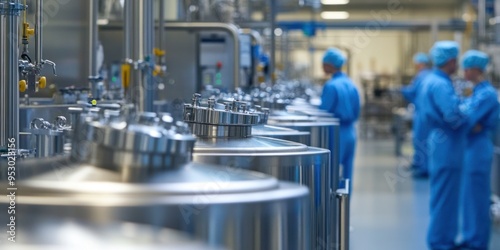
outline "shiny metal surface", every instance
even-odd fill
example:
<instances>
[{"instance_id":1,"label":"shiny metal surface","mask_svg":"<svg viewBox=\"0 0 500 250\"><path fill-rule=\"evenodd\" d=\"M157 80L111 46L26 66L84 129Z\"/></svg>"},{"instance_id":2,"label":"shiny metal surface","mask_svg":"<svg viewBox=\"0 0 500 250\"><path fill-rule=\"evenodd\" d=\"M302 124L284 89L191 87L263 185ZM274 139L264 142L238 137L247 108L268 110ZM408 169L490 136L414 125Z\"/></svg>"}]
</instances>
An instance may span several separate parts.
<instances>
[{"instance_id":1,"label":"shiny metal surface","mask_svg":"<svg viewBox=\"0 0 500 250\"><path fill-rule=\"evenodd\" d=\"M269 117L269 124L301 131L309 132L311 136L310 146L329 149L331 153L330 166L330 179L329 181L331 190L334 191L339 187L340 174L339 151L340 126L337 119L329 118L321 118L305 116L296 116L292 115L286 116L286 113L281 112L279 113L274 113L274 115L278 114L280 116L273 116ZM337 217L339 205L337 199L333 198L331 200L331 209L333 216L330 216L332 228L330 238L333 239L329 244L338 245L338 225L339 219Z\"/></svg>"},{"instance_id":2,"label":"shiny metal surface","mask_svg":"<svg viewBox=\"0 0 500 250\"><path fill-rule=\"evenodd\" d=\"M6 15L0 15L0 148L7 148L9 138L14 138L16 144L16 148L19 148L18 141L19 143L19 79L18 64L19 52L18 48L19 42L19 10L16 10L11 13ZM2 7L7 4L11 6L19 5L19 0L4 1Z\"/></svg>"},{"instance_id":3,"label":"shiny metal surface","mask_svg":"<svg viewBox=\"0 0 500 250\"><path fill-rule=\"evenodd\" d=\"M31 121L36 118L41 118L47 121L53 121L59 116L63 116L69 118L71 118L68 108L72 107L76 107L79 105L53 105L45 104L43 105L21 105L19 108L19 117L20 131L29 133L26 136L21 134L20 139L18 144L20 148L26 148L26 149L30 147L30 127ZM69 119L69 123L72 123L71 119Z\"/></svg>"},{"instance_id":4,"label":"shiny metal surface","mask_svg":"<svg viewBox=\"0 0 500 250\"><path fill-rule=\"evenodd\" d=\"M135 222L178 229L207 242L211 246L225 246L231 249L253 250L258 249L307 249L310 243L309 232L309 197L307 188L294 184L278 181L273 177L260 173L227 167L189 162L195 138L182 128L182 124L171 125L167 119L158 120L147 114L135 114L124 121L105 110L96 116L81 116L86 119L79 128L91 147L82 150L86 153L81 164L68 159L60 158L56 161L39 163L35 168L47 171L18 183L25 190L16 198L24 202L15 213L19 216L39 215L44 218L71 218L93 223L108 224L117 221ZM162 150L150 146L153 141L167 147ZM8 196L0 197L0 203L8 203ZM113 137L118 139L115 145L108 143ZM177 158L178 160L162 160L161 157ZM129 147L128 140L134 141L134 147ZM24 169L24 162L20 162L18 168ZM146 157L155 164L148 164Z\"/></svg>"},{"instance_id":5,"label":"shiny metal surface","mask_svg":"<svg viewBox=\"0 0 500 250\"><path fill-rule=\"evenodd\" d=\"M100 99L101 97L99 92L98 85L102 78L99 74L98 61L97 57L99 44L98 29L98 24L97 24L99 12L99 0L88 0L89 8L89 16L88 20L89 24L88 42L89 48L89 78L88 76L89 84L89 89L91 90L92 98Z\"/></svg>"},{"instance_id":6,"label":"shiny metal surface","mask_svg":"<svg viewBox=\"0 0 500 250\"><path fill-rule=\"evenodd\" d=\"M253 138L241 139L199 139L195 145L193 160L198 162L227 165L232 167L262 172L273 176L281 180L297 183L309 187L311 194L308 205L311 210L310 218L312 222L309 233L311 234L313 246L325 243L328 239L326 238L330 229L330 221L328 216L332 211L330 207L329 166L330 154L328 150L316 148L299 146L300 144L275 139L260 137L251 137ZM296 145L287 150L285 146L276 151L273 147L273 143L278 143L283 142L281 146L290 145ZM257 144L261 146L260 148L253 147ZM304 249L310 249L310 247Z\"/></svg>"},{"instance_id":7,"label":"shiny metal surface","mask_svg":"<svg viewBox=\"0 0 500 250\"><path fill-rule=\"evenodd\" d=\"M327 149L311 148L303 144L278 139L246 135L230 137L226 136L217 136L202 134L197 134L197 130L192 131L198 138L194 148L193 161L198 162L226 165L233 167L252 170L269 174L281 180L293 182L309 187L311 194L309 205L311 208L310 219L312 223L310 233L312 241L311 249L319 244L329 241L331 201L330 184L330 153ZM210 123L215 125L220 124L229 129L245 126L250 128L253 123L245 122L244 117L249 115L245 110L241 110L232 102L233 106L225 104L226 113L236 112L240 119L216 119L212 116L200 114L196 120L186 114L195 113L189 109L205 111L203 107L199 107L200 100L199 95L195 95L192 104L187 104L185 111L185 119L192 126ZM206 109L214 109L215 101L209 98ZM257 120L252 125L256 125Z\"/></svg>"},{"instance_id":8,"label":"shiny metal surface","mask_svg":"<svg viewBox=\"0 0 500 250\"><path fill-rule=\"evenodd\" d=\"M15 243L4 240L0 242L0 248L14 250L40 250L44 249L59 250L78 249L82 250L87 249L99 250L120 249L158 250L162 249L203 250L222 250L223 248L213 247L191 238L177 230L126 222L119 222L106 224L90 223L84 221L71 219L47 218L42 218L32 215L24 215L18 222L16 230L17 235Z\"/></svg>"},{"instance_id":9,"label":"shiny metal surface","mask_svg":"<svg viewBox=\"0 0 500 250\"><path fill-rule=\"evenodd\" d=\"M29 148L35 149L35 157L39 158L60 155L64 153L64 148L66 129L70 129L66 125L66 121L65 117L60 116L53 124L40 118L34 119L31 123L31 127L30 131L32 135L32 139L35 143Z\"/></svg>"},{"instance_id":10,"label":"shiny metal surface","mask_svg":"<svg viewBox=\"0 0 500 250\"><path fill-rule=\"evenodd\" d=\"M138 111L143 111L150 112L154 111L154 105L156 85L152 73L155 61L153 52L154 44L153 0L133 1L135 0L125 0L125 35L124 39L125 47L125 55L129 55L125 59L126 62L132 64L131 77L131 86L126 90L131 102L137 105Z\"/></svg>"},{"instance_id":11,"label":"shiny metal surface","mask_svg":"<svg viewBox=\"0 0 500 250\"><path fill-rule=\"evenodd\" d=\"M19 184L25 188L22 195L16 197L24 203L15 211L21 219L38 213L45 218L74 218L93 223L107 224L116 221L128 221L172 228L183 231L197 238L208 242L210 246L224 245L231 249L307 249L308 240L308 192L306 188L291 184L284 183L258 173L250 173L232 168L194 164L190 164L177 170L158 172L139 182L122 179L127 167L117 171L86 165L71 165L43 174ZM0 202L6 204L8 197L1 197Z\"/></svg>"},{"instance_id":12,"label":"shiny metal surface","mask_svg":"<svg viewBox=\"0 0 500 250\"><path fill-rule=\"evenodd\" d=\"M35 27L35 65L41 67L42 67L43 63L43 58L42 54L43 50L43 32L42 28L43 24L43 16L44 0L37 0L35 4L35 20L36 18Z\"/></svg>"},{"instance_id":13,"label":"shiny metal surface","mask_svg":"<svg viewBox=\"0 0 500 250\"><path fill-rule=\"evenodd\" d=\"M310 133L305 131L300 131L292 129L287 128L268 125L257 125L252 127L252 135L259 136L275 138L290 141L301 143L306 145L310 145Z\"/></svg>"}]
</instances>

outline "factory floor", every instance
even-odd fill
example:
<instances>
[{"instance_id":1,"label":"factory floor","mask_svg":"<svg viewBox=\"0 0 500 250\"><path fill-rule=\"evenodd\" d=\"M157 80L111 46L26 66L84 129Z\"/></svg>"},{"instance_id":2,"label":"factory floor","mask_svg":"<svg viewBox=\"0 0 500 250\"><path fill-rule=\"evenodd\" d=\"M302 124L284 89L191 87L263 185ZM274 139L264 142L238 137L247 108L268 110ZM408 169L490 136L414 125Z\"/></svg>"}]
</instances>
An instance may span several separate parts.
<instances>
[{"instance_id":1,"label":"factory floor","mask_svg":"<svg viewBox=\"0 0 500 250\"><path fill-rule=\"evenodd\" d=\"M365 139L358 141L354 175L354 187L351 208L351 221L350 250L380 249L389 250L420 250L427 249L426 242L426 232L429 221L429 180L415 180L401 167L407 164L407 159L394 157L394 141L387 139ZM490 249L500 249L500 224L496 223L492 228L491 234ZM406 142L402 153L406 155L411 154L411 147Z\"/></svg>"}]
</instances>

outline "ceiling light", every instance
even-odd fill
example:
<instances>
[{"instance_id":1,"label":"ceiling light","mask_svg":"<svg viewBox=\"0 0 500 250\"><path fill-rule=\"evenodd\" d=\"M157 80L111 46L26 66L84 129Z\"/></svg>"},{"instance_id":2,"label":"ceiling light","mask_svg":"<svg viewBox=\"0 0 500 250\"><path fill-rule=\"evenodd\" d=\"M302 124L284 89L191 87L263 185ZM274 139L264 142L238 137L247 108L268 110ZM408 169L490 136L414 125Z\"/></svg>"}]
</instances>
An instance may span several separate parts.
<instances>
[{"instance_id":1,"label":"ceiling light","mask_svg":"<svg viewBox=\"0 0 500 250\"><path fill-rule=\"evenodd\" d=\"M325 11L321 12L321 18L324 19L345 19L349 18L349 13L345 11Z\"/></svg>"},{"instance_id":2,"label":"ceiling light","mask_svg":"<svg viewBox=\"0 0 500 250\"><path fill-rule=\"evenodd\" d=\"M344 5L349 3L349 0L321 0L321 3L324 5Z\"/></svg>"}]
</instances>

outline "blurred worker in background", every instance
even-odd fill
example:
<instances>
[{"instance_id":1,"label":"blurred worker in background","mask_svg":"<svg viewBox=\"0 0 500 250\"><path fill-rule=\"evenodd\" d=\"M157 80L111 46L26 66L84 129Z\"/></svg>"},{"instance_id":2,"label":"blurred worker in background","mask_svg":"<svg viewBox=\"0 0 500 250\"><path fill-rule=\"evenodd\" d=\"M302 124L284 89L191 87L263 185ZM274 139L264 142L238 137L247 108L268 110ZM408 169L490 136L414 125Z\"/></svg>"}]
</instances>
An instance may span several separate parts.
<instances>
[{"instance_id":1,"label":"blurred worker in background","mask_svg":"<svg viewBox=\"0 0 500 250\"><path fill-rule=\"evenodd\" d=\"M420 111L422 103L420 92L421 92L423 79L431 72L430 65L430 58L424 53L418 53L413 56L413 61L417 69L417 73L408 86L404 87L401 91L406 100L414 105L415 109L413 117L413 141L414 153L411 167L414 177L420 178L421 177L428 177L427 150L427 139L429 132L428 124Z\"/></svg>"},{"instance_id":2,"label":"blurred worker in background","mask_svg":"<svg viewBox=\"0 0 500 250\"><path fill-rule=\"evenodd\" d=\"M463 223L462 234L462 249L488 249L489 238L490 234L490 197L491 193L490 186L490 179L493 151L493 145L491 137L492 130L494 129L499 113L499 105L496 91L486 79L484 75L489 59L485 53L475 50L470 50L463 55L462 64L464 71L464 77L474 85L473 90L472 97L464 101L464 105L468 106L468 110L471 121L474 127L467 137L464 168L463 175L462 198L461 202L463 211L462 216Z\"/></svg>"},{"instance_id":3,"label":"blurred worker in background","mask_svg":"<svg viewBox=\"0 0 500 250\"><path fill-rule=\"evenodd\" d=\"M329 48L325 53L323 59L323 69L326 74L332 74L331 78L325 84L322 92L320 109L326 110L331 113L340 120L340 162L343 168L343 179L349 179L352 184L353 159L355 154L356 138L356 131L354 125L359 116L360 108L360 101L358 91L351 79L340 70L346 61L346 57L342 54L340 50L336 48Z\"/></svg>"},{"instance_id":4,"label":"blurred worker in background","mask_svg":"<svg viewBox=\"0 0 500 250\"><path fill-rule=\"evenodd\" d=\"M421 110L430 127L430 131L428 139L428 149L430 184L430 223L427 238L427 242L430 249L458 249L455 241L458 234L458 228L460 201L460 190L462 182L462 174L464 163L464 157L466 149L467 135L472 128L469 107L461 104L460 99L455 91L450 77L457 71L457 59L459 52L459 45L452 41L439 41L431 48L430 55L435 67L431 73L423 80L422 97L423 105Z\"/></svg>"}]
</instances>

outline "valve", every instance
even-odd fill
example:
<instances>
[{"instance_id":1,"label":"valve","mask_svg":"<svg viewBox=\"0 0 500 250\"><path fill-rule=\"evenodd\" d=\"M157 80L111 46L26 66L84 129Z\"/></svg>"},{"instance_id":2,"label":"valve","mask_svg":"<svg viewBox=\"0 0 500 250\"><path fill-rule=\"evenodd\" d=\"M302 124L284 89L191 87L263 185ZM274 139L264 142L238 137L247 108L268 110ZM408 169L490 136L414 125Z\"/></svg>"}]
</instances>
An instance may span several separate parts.
<instances>
[{"instance_id":1,"label":"valve","mask_svg":"<svg viewBox=\"0 0 500 250\"><path fill-rule=\"evenodd\" d=\"M39 78L38 85L38 87L42 89L44 89L46 86L46 77L42 76Z\"/></svg>"},{"instance_id":2,"label":"valve","mask_svg":"<svg viewBox=\"0 0 500 250\"><path fill-rule=\"evenodd\" d=\"M21 92L25 92L27 88L27 84L26 80L20 80L19 83L19 91Z\"/></svg>"}]
</instances>

